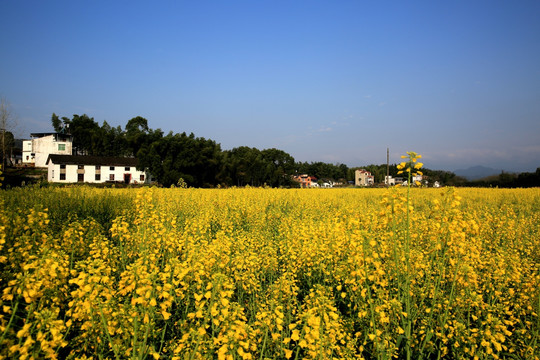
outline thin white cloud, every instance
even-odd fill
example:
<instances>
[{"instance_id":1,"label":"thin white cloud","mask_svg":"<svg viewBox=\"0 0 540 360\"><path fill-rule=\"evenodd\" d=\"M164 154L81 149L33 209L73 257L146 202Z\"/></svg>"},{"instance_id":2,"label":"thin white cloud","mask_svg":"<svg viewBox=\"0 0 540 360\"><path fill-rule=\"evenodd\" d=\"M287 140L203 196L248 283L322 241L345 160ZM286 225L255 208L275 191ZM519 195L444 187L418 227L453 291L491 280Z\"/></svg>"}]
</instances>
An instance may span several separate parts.
<instances>
[{"instance_id":1,"label":"thin white cloud","mask_svg":"<svg viewBox=\"0 0 540 360\"><path fill-rule=\"evenodd\" d=\"M322 127L318 129L317 132L329 132L333 130L331 127Z\"/></svg>"}]
</instances>

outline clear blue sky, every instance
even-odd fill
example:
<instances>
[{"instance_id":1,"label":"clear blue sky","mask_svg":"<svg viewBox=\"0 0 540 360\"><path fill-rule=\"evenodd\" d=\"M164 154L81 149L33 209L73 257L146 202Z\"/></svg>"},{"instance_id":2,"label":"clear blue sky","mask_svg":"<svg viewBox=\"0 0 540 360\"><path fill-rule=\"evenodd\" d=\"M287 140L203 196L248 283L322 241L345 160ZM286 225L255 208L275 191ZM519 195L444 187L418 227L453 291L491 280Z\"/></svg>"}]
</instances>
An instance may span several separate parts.
<instances>
[{"instance_id":1,"label":"clear blue sky","mask_svg":"<svg viewBox=\"0 0 540 360\"><path fill-rule=\"evenodd\" d=\"M19 120L20 136L28 137L31 132L51 131L51 113L66 116L85 113L99 122L122 127L135 115L147 118L152 129L190 133L217 141L225 150L244 145L262 149L276 147L289 153L298 161L320 161L358 166L386 162L386 150L389 146L393 163L406 151L420 152L428 168L452 170L480 164L510 171L533 171L540 166L540 1L169 1L27 1L3 0L0 4L2 44L0 59L0 95L9 101Z\"/></svg>"}]
</instances>

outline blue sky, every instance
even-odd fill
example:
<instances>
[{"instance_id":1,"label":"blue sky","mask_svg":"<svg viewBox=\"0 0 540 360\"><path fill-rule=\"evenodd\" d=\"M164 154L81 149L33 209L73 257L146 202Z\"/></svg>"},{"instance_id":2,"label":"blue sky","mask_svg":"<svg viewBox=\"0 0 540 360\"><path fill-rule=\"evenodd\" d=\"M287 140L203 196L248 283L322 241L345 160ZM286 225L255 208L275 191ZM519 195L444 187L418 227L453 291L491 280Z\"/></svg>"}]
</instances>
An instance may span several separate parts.
<instances>
[{"instance_id":1,"label":"blue sky","mask_svg":"<svg viewBox=\"0 0 540 360\"><path fill-rule=\"evenodd\" d=\"M51 113L67 116L86 113L101 124L105 119L110 125L123 127L135 115L147 118L152 129L190 133L217 141L225 149L243 146L284 149L298 161L320 161L358 166L386 162L386 147L390 148L392 162L398 162L401 154L413 150L423 155L425 167L450 170L479 165L512 171L534 171L540 164L540 1L88 1L23 1L5 0L0 3L2 46L0 61L0 94L9 102L18 119L20 136L28 137L31 132L51 131Z\"/></svg>"}]
</instances>

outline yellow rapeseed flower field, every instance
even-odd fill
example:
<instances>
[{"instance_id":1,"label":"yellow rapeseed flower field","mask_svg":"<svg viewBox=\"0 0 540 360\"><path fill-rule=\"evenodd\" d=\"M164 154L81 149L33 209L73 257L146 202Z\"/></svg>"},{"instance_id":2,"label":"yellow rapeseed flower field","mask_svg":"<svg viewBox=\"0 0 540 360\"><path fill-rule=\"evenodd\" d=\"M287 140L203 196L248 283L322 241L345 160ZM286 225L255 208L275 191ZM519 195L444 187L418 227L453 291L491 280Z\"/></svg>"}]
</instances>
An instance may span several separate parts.
<instances>
[{"instance_id":1,"label":"yellow rapeseed flower field","mask_svg":"<svg viewBox=\"0 0 540 360\"><path fill-rule=\"evenodd\" d=\"M0 211L0 358L137 359L490 359L540 359L540 189L453 189L398 188L382 189L280 189L246 188L218 189L102 189L75 187L2 191ZM411 162L402 166L409 173L421 167Z\"/></svg>"}]
</instances>

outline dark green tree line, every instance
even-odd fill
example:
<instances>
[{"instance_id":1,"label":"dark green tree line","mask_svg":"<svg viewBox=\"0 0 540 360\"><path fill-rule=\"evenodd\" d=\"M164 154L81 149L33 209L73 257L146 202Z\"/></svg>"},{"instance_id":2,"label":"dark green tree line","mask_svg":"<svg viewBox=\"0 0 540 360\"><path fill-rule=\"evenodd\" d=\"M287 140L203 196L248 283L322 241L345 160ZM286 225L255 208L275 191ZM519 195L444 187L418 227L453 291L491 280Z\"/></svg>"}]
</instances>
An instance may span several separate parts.
<instances>
[{"instance_id":1,"label":"dark green tree line","mask_svg":"<svg viewBox=\"0 0 540 360\"><path fill-rule=\"evenodd\" d=\"M74 154L100 156L115 156L138 157L140 169L145 169L163 186L177 185L181 178L189 186L199 187L230 186L252 186L293 187L297 184L292 179L293 175L307 174L323 181L329 180L345 182L354 180L356 168L350 168L343 164L332 164L321 162L296 162L292 156L284 151L273 148L260 150L256 148L242 146L223 151L220 145L212 140L185 133L177 134L170 132L165 136L161 129L154 130L149 127L147 119L139 116L130 119L124 127L111 127L105 120L101 125L87 115L74 115L71 119L67 117L60 117L53 113L50 119L55 132L73 135ZM503 174L495 181L490 182L491 186L519 187L539 186L540 169L535 173ZM489 183L471 184L451 172L438 170L422 169L431 184L436 181L443 185L476 185L483 186ZM383 183L387 172L386 164L376 165L372 164L361 168L371 172L376 183ZM395 163L389 166L389 176L398 177L398 170Z\"/></svg>"}]
</instances>

